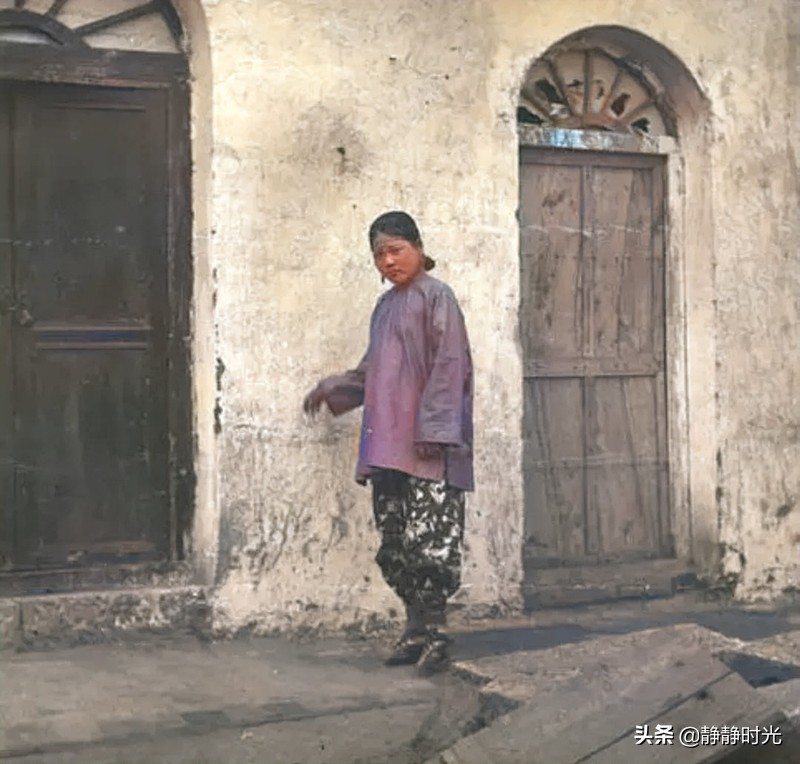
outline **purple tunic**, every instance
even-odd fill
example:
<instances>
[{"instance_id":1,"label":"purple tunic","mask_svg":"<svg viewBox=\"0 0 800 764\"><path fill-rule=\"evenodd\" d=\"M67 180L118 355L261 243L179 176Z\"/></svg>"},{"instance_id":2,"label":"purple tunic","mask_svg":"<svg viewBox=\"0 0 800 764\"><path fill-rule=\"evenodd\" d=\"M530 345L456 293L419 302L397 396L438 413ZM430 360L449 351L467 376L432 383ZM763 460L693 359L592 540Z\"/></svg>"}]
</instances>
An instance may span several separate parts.
<instances>
[{"instance_id":1,"label":"purple tunic","mask_svg":"<svg viewBox=\"0 0 800 764\"><path fill-rule=\"evenodd\" d=\"M445 481L451 486L467 491L474 490L472 405L473 401L473 372L469 342L462 313L451 287L423 272L408 287L394 287L381 296L372 314L368 350L358 367L341 376L328 378L326 399L333 413L339 415L363 403L364 409L356 480L363 484L376 469L394 469L422 478ZM421 460L414 450L415 443L438 443L446 446L441 457Z\"/></svg>"}]
</instances>

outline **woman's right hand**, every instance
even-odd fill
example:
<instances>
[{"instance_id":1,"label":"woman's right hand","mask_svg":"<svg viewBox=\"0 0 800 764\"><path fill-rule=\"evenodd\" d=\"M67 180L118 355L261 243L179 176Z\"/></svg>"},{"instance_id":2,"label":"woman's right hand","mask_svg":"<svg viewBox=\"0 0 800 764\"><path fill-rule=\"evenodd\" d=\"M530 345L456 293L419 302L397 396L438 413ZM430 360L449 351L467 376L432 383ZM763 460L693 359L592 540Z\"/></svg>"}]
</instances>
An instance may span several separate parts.
<instances>
[{"instance_id":1,"label":"woman's right hand","mask_svg":"<svg viewBox=\"0 0 800 764\"><path fill-rule=\"evenodd\" d=\"M303 411L308 414L316 414L326 399L326 392L324 381L318 383L316 387L307 394L303 401Z\"/></svg>"},{"instance_id":2,"label":"woman's right hand","mask_svg":"<svg viewBox=\"0 0 800 764\"><path fill-rule=\"evenodd\" d=\"M358 372L346 372L345 374L328 376L322 379L311 392L306 395L303 402L303 410L308 414L316 414L325 402L334 416L338 416L363 404L364 391L363 378Z\"/></svg>"}]
</instances>

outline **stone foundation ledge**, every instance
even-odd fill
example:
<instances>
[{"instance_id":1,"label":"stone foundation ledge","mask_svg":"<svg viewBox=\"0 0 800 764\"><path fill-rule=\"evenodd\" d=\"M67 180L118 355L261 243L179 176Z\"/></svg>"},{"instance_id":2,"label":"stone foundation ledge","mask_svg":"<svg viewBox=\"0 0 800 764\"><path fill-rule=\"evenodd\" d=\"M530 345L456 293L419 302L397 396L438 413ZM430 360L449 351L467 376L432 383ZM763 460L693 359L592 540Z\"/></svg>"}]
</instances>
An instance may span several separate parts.
<instances>
[{"instance_id":1,"label":"stone foundation ledge","mask_svg":"<svg viewBox=\"0 0 800 764\"><path fill-rule=\"evenodd\" d=\"M0 649L23 651L59 646L71 646L94 643L147 633L192 633L201 638L209 634L211 619L211 607L204 587L182 586L167 589L159 588L147 588L97 592L85 592L0 599Z\"/></svg>"}]
</instances>

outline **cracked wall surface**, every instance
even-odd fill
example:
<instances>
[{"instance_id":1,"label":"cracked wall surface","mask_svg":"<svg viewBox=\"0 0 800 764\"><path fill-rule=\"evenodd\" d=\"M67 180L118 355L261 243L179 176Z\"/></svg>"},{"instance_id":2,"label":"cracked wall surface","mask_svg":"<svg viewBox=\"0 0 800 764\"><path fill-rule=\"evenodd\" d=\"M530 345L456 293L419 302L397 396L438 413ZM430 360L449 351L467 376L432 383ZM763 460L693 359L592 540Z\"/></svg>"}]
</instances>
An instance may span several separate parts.
<instances>
[{"instance_id":1,"label":"cracked wall surface","mask_svg":"<svg viewBox=\"0 0 800 764\"><path fill-rule=\"evenodd\" d=\"M553 43L585 27L623 24L665 45L689 69L710 104L708 197L705 217L686 216L686 236L704 219L714 228L714 249L708 252L713 291L698 298L708 320L700 333L687 326L684 353L712 356L715 374L707 380L688 362L687 415L691 420L694 390L708 397L708 427L686 445L698 460L692 490L695 528L702 528L742 597L773 596L798 583L800 539L797 366L798 268L798 120L797 3L793 0L643 3L499 0L362 2L208 0L175 3L189 29L192 47L196 289L195 324L198 484L193 553L217 587L215 617L220 628L338 626L388 615L400 605L383 583L373 559L377 546L368 491L353 482L358 414L309 423L300 412L301 397L319 376L355 365L365 348L369 315L382 287L370 261L365 228L386 208L405 208L417 217L438 275L453 286L464 308L476 362L476 493L469 498L464 603L518 605L522 571L521 362L517 328L519 296L516 106L526 68Z\"/></svg>"}]
</instances>

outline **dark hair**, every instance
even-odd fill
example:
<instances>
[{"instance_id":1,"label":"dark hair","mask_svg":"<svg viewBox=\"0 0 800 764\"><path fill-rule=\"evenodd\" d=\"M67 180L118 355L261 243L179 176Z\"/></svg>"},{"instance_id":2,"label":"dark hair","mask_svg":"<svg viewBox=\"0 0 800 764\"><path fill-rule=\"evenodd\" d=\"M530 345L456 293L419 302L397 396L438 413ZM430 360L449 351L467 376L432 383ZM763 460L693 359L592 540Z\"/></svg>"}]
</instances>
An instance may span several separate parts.
<instances>
[{"instance_id":1,"label":"dark hair","mask_svg":"<svg viewBox=\"0 0 800 764\"><path fill-rule=\"evenodd\" d=\"M423 245L419 230L415 221L408 213L401 211L390 211L382 214L373 221L369 229L369 239L370 249L374 250L375 242L379 234L402 238L422 251ZM431 270L436 262L425 254L425 270Z\"/></svg>"}]
</instances>

